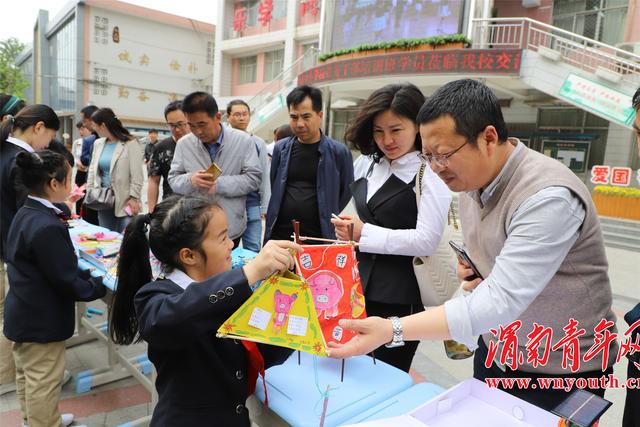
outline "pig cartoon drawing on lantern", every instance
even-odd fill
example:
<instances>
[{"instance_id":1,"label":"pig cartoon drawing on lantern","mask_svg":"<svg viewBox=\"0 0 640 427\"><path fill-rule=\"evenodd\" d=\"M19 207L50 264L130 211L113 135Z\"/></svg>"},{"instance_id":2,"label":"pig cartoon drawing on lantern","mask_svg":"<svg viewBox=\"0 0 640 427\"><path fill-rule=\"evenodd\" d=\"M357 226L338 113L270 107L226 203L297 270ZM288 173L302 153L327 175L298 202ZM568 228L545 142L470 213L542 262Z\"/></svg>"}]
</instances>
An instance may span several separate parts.
<instances>
[{"instance_id":1,"label":"pig cartoon drawing on lantern","mask_svg":"<svg viewBox=\"0 0 640 427\"><path fill-rule=\"evenodd\" d=\"M277 335L284 325L289 315L289 313L293 304L297 298L297 292L290 295L281 293L280 290L276 290L274 297L274 307L275 315L273 325L273 330Z\"/></svg>"},{"instance_id":2,"label":"pig cartoon drawing on lantern","mask_svg":"<svg viewBox=\"0 0 640 427\"><path fill-rule=\"evenodd\" d=\"M315 273L306 280L309 283L318 317L320 317L322 311L324 311L324 319L328 319L339 316L338 304L344 293L342 281L338 275L330 271L323 270Z\"/></svg>"}]
</instances>

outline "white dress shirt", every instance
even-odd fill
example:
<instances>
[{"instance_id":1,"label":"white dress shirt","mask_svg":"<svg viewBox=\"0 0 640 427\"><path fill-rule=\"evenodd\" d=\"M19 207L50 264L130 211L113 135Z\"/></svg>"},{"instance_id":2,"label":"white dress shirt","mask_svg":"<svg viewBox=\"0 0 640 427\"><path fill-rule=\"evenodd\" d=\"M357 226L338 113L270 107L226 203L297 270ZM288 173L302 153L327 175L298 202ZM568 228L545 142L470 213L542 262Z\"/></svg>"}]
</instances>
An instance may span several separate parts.
<instances>
[{"instance_id":1,"label":"white dress shirt","mask_svg":"<svg viewBox=\"0 0 640 427\"><path fill-rule=\"evenodd\" d=\"M46 199L37 197L36 196L28 195L27 197L40 203L46 207L54 210L56 214L59 214L63 212L55 206L54 206L52 202Z\"/></svg>"},{"instance_id":2,"label":"white dress shirt","mask_svg":"<svg viewBox=\"0 0 640 427\"><path fill-rule=\"evenodd\" d=\"M20 147L29 152L32 153L35 151L31 145L20 139L10 136L5 140L8 142Z\"/></svg>"},{"instance_id":3,"label":"white dress shirt","mask_svg":"<svg viewBox=\"0 0 640 427\"><path fill-rule=\"evenodd\" d=\"M422 180L421 194L416 227L412 229L395 230L365 223L361 233L359 244L359 249L364 252L410 256L429 256L435 252L441 239L447 218L448 209L452 198L449 189L427 164ZM366 176L372 161L368 161L368 167L360 167L354 179L367 178L367 203L389 178L393 175L408 184L413 181L420 168L421 162L418 151L412 151L397 159L390 161L384 156L379 163L374 165L370 175Z\"/></svg>"},{"instance_id":4,"label":"white dress shirt","mask_svg":"<svg viewBox=\"0 0 640 427\"><path fill-rule=\"evenodd\" d=\"M165 275L165 278L174 282L184 290L192 283L197 282L194 280L184 272L178 268L174 268L169 274Z\"/></svg>"}]
</instances>

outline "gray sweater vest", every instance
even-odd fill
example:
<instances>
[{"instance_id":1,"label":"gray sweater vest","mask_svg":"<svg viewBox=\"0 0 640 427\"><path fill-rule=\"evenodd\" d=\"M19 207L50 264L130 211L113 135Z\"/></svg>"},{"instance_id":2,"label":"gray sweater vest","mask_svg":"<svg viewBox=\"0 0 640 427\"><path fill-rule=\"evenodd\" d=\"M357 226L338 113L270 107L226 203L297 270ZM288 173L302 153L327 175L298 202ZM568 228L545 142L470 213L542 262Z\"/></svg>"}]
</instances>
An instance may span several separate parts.
<instances>
[{"instance_id":1,"label":"gray sweater vest","mask_svg":"<svg viewBox=\"0 0 640 427\"><path fill-rule=\"evenodd\" d=\"M584 203L586 215L578 238L555 274L540 294L519 317L523 324L518 332L518 353L524 355L518 369L540 373L554 374L571 373L570 368L562 369L562 348L551 350L547 365L534 367L526 361L527 334L533 331L533 323L552 328L553 332L552 344L558 343L565 335L563 329L572 318L578 321L578 329L584 328L586 333L579 338L581 364L579 372L601 370L602 352L586 363L583 356L594 343L594 328L603 318L616 322L611 308L612 293L607 271L608 265L598 216L587 188L569 169L556 160L526 148L512 154L515 158L508 163L498 187L483 208L467 194L460 194L460 214L464 239L472 259L484 277L489 276L496 259L503 247L507 237L506 231L513 215L522 203L537 192L552 186L566 187ZM615 340L610 347L607 367L615 362L618 346ZM491 340L496 341L492 334L484 334L483 338L488 347ZM499 365L500 349L496 355L495 361ZM617 332L614 325L610 332ZM539 355L544 351L541 345Z\"/></svg>"}]
</instances>

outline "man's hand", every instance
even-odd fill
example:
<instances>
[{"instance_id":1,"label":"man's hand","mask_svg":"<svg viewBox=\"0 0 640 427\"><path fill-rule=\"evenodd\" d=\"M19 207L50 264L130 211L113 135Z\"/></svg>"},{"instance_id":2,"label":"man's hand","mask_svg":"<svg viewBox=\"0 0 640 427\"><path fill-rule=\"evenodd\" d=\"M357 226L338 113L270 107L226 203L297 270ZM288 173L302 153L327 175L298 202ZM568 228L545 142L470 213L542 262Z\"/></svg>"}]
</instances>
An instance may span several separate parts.
<instances>
[{"instance_id":1,"label":"man's hand","mask_svg":"<svg viewBox=\"0 0 640 427\"><path fill-rule=\"evenodd\" d=\"M208 173L204 170L200 170L192 174L191 179L191 184L195 187L199 189L207 191L207 192L212 191L212 188L215 188L215 181L211 179L213 178L212 175Z\"/></svg>"},{"instance_id":2,"label":"man's hand","mask_svg":"<svg viewBox=\"0 0 640 427\"><path fill-rule=\"evenodd\" d=\"M468 292L472 292L482 281L479 277L467 282L467 278L475 276L475 273L472 268L460 259L458 257L457 274L460 281L463 282L463 289Z\"/></svg>"}]
</instances>

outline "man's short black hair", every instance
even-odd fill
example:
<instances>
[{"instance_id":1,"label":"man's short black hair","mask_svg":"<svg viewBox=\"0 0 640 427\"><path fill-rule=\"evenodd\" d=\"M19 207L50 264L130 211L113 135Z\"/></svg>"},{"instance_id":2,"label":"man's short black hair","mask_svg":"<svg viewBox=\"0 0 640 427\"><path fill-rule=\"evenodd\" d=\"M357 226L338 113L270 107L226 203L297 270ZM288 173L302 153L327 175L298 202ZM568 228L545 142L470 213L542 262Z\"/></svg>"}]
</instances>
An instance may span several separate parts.
<instances>
[{"instance_id":1,"label":"man's short black hair","mask_svg":"<svg viewBox=\"0 0 640 427\"><path fill-rule=\"evenodd\" d=\"M84 118L89 119L98 109L98 107L93 105L83 107L80 111L80 113L82 113Z\"/></svg>"},{"instance_id":2,"label":"man's short black hair","mask_svg":"<svg viewBox=\"0 0 640 427\"><path fill-rule=\"evenodd\" d=\"M632 104L633 108L637 113L640 108L640 89L639 87L633 96L632 100Z\"/></svg>"},{"instance_id":3,"label":"man's short black hair","mask_svg":"<svg viewBox=\"0 0 640 427\"><path fill-rule=\"evenodd\" d=\"M499 142L504 143L508 137L508 129L504 120L498 98L486 85L478 81L469 79L462 79L450 82L437 89L434 94L428 97L418 113L417 122L422 125L447 115L454 119L456 133L462 135L472 144L476 144L476 140L479 134L489 125L494 126L498 135Z\"/></svg>"},{"instance_id":4,"label":"man's short black hair","mask_svg":"<svg viewBox=\"0 0 640 427\"><path fill-rule=\"evenodd\" d=\"M212 95L205 92L198 91L190 94L185 97L182 103L183 105L182 111L186 114L190 114L198 112L205 112L209 117L213 118L219 110L217 103Z\"/></svg>"},{"instance_id":5,"label":"man's short black hair","mask_svg":"<svg viewBox=\"0 0 640 427\"><path fill-rule=\"evenodd\" d=\"M178 101L173 101L166 106L164 110L164 115L166 121L167 116L170 112L177 111L182 111L183 109L183 102L180 100L176 100Z\"/></svg>"},{"instance_id":6,"label":"man's short black hair","mask_svg":"<svg viewBox=\"0 0 640 427\"><path fill-rule=\"evenodd\" d=\"M153 129L151 129L147 132L150 134L154 133L157 134L158 132L157 130L152 128Z\"/></svg>"},{"instance_id":7,"label":"man's short black hair","mask_svg":"<svg viewBox=\"0 0 640 427\"><path fill-rule=\"evenodd\" d=\"M76 126L77 129L80 129L84 127L84 123L82 121L78 121L75 126Z\"/></svg>"},{"instance_id":8,"label":"man's short black hair","mask_svg":"<svg viewBox=\"0 0 640 427\"><path fill-rule=\"evenodd\" d=\"M244 100L240 99L234 99L227 104L226 111L227 115L231 115L232 107L236 105L242 105L246 107L249 112L250 112L250 108L248 104Z\"/></svg>"},{"instance_id":9,"label":"man's short black hair","mask_svg":"<svg viewBox=\"0 0 640 427\"><path fill-rule=\"evenodd\" d=\"M292 105L296 106L300 104L308 97L312 100L312 110L319 114L322 110L322 92L318 89L312 86L307 85L303 85L295 88L288 94L286 99L287 103L287 107L290 111Z\"/></svg>"}]
</instances>

